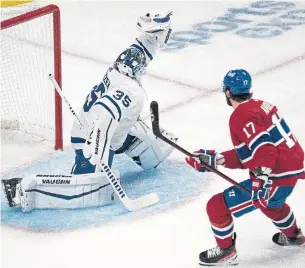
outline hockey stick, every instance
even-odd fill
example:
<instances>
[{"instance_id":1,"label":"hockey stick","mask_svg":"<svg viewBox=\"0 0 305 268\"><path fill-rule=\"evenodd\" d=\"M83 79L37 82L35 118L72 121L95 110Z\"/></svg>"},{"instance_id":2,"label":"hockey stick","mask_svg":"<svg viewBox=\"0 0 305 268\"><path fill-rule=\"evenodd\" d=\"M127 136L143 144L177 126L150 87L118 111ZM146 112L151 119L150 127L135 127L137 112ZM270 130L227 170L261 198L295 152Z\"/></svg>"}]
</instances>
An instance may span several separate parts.
<instances>
[{"instance_id":1,"label":"hockey stick","mask_svg":"<svg viewBox=\"0 0 305 268\"><path fill-rule=\"evenodd\" d=\"M77 120L79 125L80 125L82 129L83 127L83 126L81 122L76 113L69 102L64 95L59 85L55 79L53 74L49 74L49 78L53 84L53 85L55 88L57 92L60 96L65 102L70 111Z\"/></svg>"},{"instance_id":2,"label":"hockey stick","mask_svg":"<svg viewBox=\"0 0 305 268\"><path fill-rule=\"evenodd\" d=\"M156 193L152 193L148 194L136 199L131 200L133 199L128 198L128 197L123 189L112 171L109 166L103 163L101 165L102 170L104 171L108 178L110 183L115 190L125 207L130 211L135 211L155 204L159 202L159 198L157 194Z\"/></svg>"},{"instance_id":3,"label":"hockey stick","mask_svg":"<svg viewBox=\"0 0 305 268\"><path fill-rule=\"evenodd\" d=\"M157 194L155 193L151 193L136 199L130 199L124 191L121 186L118 180L113 173L110 168L106 164L102 163L101 162L101 167L104 172L105 172L106 176L112 187L127 210L131 211L135 211L155 204L159 202L159 198ZM80 126L83 128L83 126L80 121L71 105L65 96L57 82L52 74L51 75L50 73L49 78L53 84L56 90L65 102L70 111L77 120Z\"/></svg>"},{"instance_id":4,"label":"hockey stick","mask_svg":"<svg viewBox=\"0 0 305 268\"><path fill-rule=\"evenodd\" d=\"M184 154L191 157L196 157L200 159L201 160L200 155L193 154L189 152L172 141L164 136L162 134L160 130L159 123L159 111L158 104L156 101L152 101L150 105L151 115L153 133L158 137L178 150ZM251 192L247 189L229 177L211 166L207 164L203 161L200 161L202 166L203 166L210 171L218 175L229 182L235 186L239 189L251 195Z\"/></svg>"}]
</instances>

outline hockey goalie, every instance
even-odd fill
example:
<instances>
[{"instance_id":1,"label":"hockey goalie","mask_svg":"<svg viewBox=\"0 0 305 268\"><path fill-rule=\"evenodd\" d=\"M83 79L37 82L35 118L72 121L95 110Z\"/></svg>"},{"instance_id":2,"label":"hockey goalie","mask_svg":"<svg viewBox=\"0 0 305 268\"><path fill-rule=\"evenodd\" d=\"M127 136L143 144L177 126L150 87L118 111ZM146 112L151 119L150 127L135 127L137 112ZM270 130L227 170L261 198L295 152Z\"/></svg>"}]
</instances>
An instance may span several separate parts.
<instances>
[{"instance_id":1,"label":"hockey goalie","mask_svg":"<svg viewBox=\"0 0 305 268\"><path fill-rule=\"evenodd\" d=\"M71 173L66 175L34 175L21 178L14 178L2 181L4 189L9 206L21 206L23 212L30 211L36 208L74 208L102 206L114 203L119 198L130 211L136 207L126 199L126 195L120 184L119 173L111 170L113 159L116 154L124 153L144 169L155 168L169 156L173 148L154 136L151 130L140 118L146 97L146 93L142 85L141 80L149 63L155 55L158 49L166 45L171 33L171 12L166 13L148 13L138 18L137 25L140 35L131 46L122 52L108 70L100 83L96 85L88 95L82 107L76 117L72 130L71 141L75 154L75 161ZM164 130L164 135L174 141L178 139ZM158 202L156 197L148 205Z\"/></svg>"}]
</instances>

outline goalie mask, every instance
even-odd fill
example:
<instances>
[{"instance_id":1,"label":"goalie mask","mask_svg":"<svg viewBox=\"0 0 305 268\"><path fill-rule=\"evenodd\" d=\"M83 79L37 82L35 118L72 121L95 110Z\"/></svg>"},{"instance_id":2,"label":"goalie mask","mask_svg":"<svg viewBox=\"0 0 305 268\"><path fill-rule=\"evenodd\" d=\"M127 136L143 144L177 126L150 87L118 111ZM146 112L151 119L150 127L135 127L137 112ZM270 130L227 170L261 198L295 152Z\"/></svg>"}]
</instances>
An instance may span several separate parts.
<instances>
[{"instance_id":1,"label":"goalie mask","mask_svg":"<svg viewBox=\"0 0 305 268\"><path fill-rule=\"evenodd\" d=\"M120 73L130 77L130 78L134 78L138 81L140 81L140 77L145 73L146 60L145 56L142 51L137 48L131 47L122 52L117 59L114 64L114 68L118 70Z\"/></svg>"},{"instance_id":2,"label":"goalie mask","mask_svg":"<svg viewBox=\"0 0 305 268\"><path fill-rule=\"evenodd\" d=\"M161 48L165 46L167 44L170 37L172 31L171 26L171 18L172 12L160 13L162 12L150 12L143 15L145 16L140 16L138 19L137 25L137 29L141 32L147 35L152 42L157 42Z\"/></svg>"}]
</instances>

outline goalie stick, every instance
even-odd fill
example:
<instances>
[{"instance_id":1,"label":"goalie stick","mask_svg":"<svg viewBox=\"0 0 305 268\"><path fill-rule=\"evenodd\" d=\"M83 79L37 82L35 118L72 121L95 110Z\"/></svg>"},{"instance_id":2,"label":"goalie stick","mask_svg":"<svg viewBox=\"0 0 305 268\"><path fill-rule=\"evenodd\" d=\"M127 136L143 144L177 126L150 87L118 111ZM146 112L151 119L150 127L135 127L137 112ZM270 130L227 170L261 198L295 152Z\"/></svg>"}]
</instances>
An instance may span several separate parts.
<instances>
[{"instance_id":1,"label":"goalie stick","mask_svg":"<svg viewBox=\"0 0 305 268\"><path fill-rule=\"evenodd\" d=\"M122 188L118 180L115 176L111 169L106 164L102 163L101 162L101 167L103 171L104 171L109 182L121 201L127 210L131 211L135 211L155 204L159 202L159 198L157 194L156 193L152 193L148 194L136 199L130 199ZM77 115L58 84L53 75L54 74L50 74L49 77L56 90L60 96L65 102L70 111L77 120L80 126L83 128L83 126Z\"/></svg>"},{"instance_id":2,"label":"goalie stick","mask_svg":"<svg viewBox=\"0 0 305 268\"><path fill-rule=\"evenodd\" d=\"M116 191L119 197L126 208L130 211L135 211L150 206L159 202L159 198L157 194L155 193L151 193L143 196L137 199L133 199L128 198L125 192L118 181L114 174L108 165L102 163L101 166L102 169L105 173L109 181L112 186Z\"/></svg>"},{"instance_id":3,"label":"goalie stick","mask_svg":"<svg viewBox=\"0 0 305 268\"><path fill-rule=\"evenodd\" d=\"M156 101L152 101L150 105L151 116L153 133L159 138L161 139L170 145L184 154L191 157L195 157L199 158L200 161L203 166L210 171L218 175L229 182L235 186L239 189L245 192L251 196L251 192L247 189L226 175L222 173L216 169L202 161L200 157L200 155L193 154L189 152L172 141L164 136L162 134L160 130L159 123L159 111L158 104Z\"/></svg>"},{"instance_id":4,"label":"goalie stick","mask_svg":"<svg viewBox=\"0 0 305 268\"><path fill-rule=\"evenodd\" d=\"M49 74L49 78L53 84L57 92L60 96L65 102L70 111L77 120L77 121L81 128L84 128L81 122L76 113L69 102L64 95L59 85L55 79L53 74Z\"/></svg>"}]
</instances>

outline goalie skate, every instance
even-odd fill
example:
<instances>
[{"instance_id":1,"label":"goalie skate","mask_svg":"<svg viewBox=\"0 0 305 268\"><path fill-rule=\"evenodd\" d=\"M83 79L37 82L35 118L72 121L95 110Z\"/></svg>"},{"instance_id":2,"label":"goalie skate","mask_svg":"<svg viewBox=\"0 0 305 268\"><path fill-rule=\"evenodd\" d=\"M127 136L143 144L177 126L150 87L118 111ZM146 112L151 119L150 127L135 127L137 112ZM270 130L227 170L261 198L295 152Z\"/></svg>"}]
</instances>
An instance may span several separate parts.
<instances>
[{"instance_id":1,"label":"goalie skate","mask_svg":"<svg viewBox=\"0 0 305 268\"><path fill-rule=\"evenodd\" d=\"M20 178L11 178L13 179L3 180L2 181L3 187L6 197L7 200L10 207L14 207L15 206L20 205L20 200L18 191L18 184L19 186L22 179Z\"/></svg>"}]
</instances>

